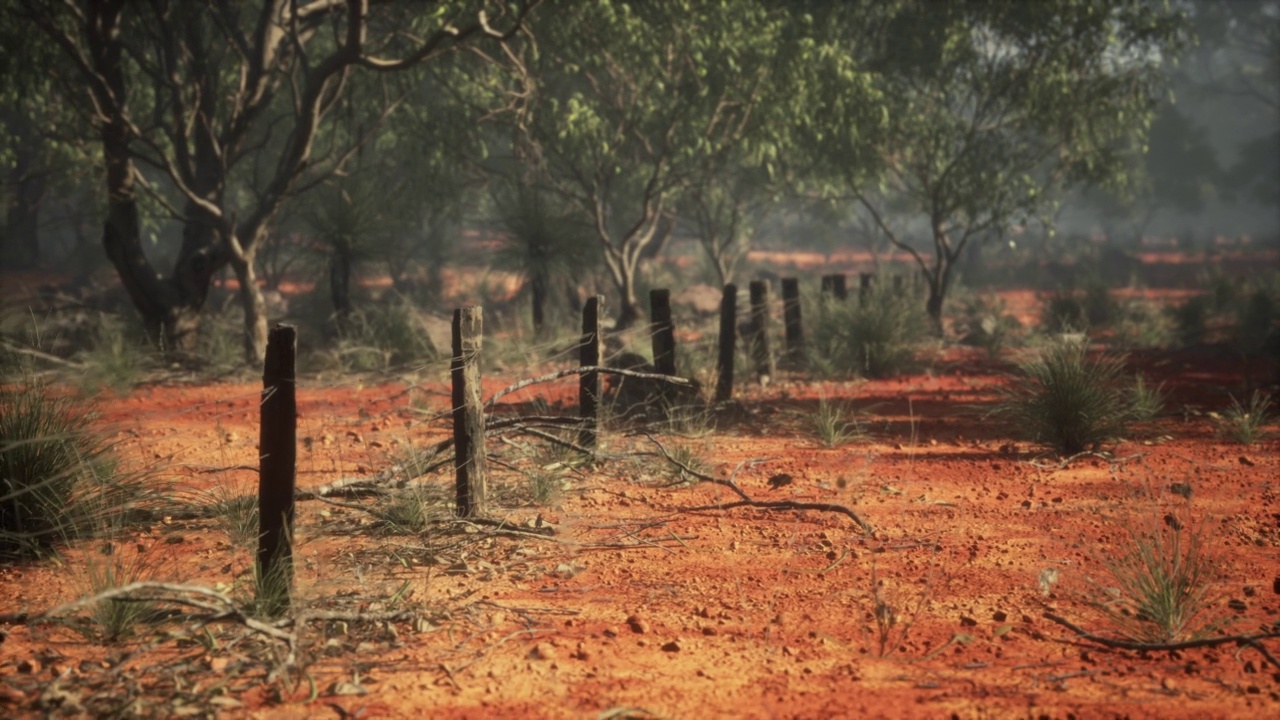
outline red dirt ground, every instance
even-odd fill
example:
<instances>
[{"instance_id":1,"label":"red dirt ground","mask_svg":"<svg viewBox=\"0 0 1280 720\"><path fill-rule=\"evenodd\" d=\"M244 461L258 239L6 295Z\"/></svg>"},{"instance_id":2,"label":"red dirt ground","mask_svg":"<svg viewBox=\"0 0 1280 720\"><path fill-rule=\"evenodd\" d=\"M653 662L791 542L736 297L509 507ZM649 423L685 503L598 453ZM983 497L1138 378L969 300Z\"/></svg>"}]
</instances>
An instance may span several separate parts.
<instances>
[{"instance_id":1,"label":"red dirt ground","mask_svg":"<svg viewBox=\"0 0 1280 720\"><path fill-rule=\"evenodd\" d=\"M9 624L0 649L0 715L75 714L76 702L119 695L125 715L215 714L231 717L645 718L1044 717L1280 717L1280 669L1256 648L1230 645L1159 652L1120 651L1078 641L1047 612L1103 634L1114 631L1088 601L1104 596L1109 578L1102 561L1132 546L1128 534L1171 515L1208 530L1218 575L1208 616L1229 621L1220 634L1265 633L1280 616L1280 443L1274 434L1247 448L1218 435L1209 415L1247 383L1239 362L1214 350L1135 354L1131 361L1172 393L1164 418L1134 427L1108 458L1086 457L1062 467L980 413L1010 367L979 352L951 349L919 373L882 381L819 383L790 378L738 392L741 410L706 434L659 436L663 445L687 447L716 477L732 477L755 499L843 503L875 526L870 537L846 516L832 513L703 508L736 499L713 484L677 485L647 439L606 432L601 454L619 458L574 471L550 508L529 503L522 473L492 464L495 515L523 528L540 518L556 530L554 538L429 532L419 536L382 534L364 512L311 500L300 503L296 527L298 606L351 612L417 607L418 620L378 624L311 623L299 634L306 673L268 679L272 645L229 624L217 626L218 646L147 636L117 645L93 643L61 624ZM101 402L102 419L130 461L178 484L184 497L253 491L256 459L258 382L211 385L155 384ZM423 369L424 384L299 385L299 487L311 489L339 478L373 475L406 451L444 438L448 393L444 366ZM247 583L251 558L210 521L172 519L118 543L164 579L227 590ZM87 594L86 572L98 549L70 548L59 562L0 568L0 613L37 612ZM870 438L828 450L809 429L820 397L851 402L869 421ZM567 414L570 385L565 381L505 398L497 414L525 413L539 396ZM490 453L526 470L532 459L517 444L490 438ZM888 644L879 643L877 605L897 621ZM486 396L517 378L487 378ZM768 479L784 473L794 481L775 489ZM452 478L441 472L431 482L443 490ZM1189 503L1170 488L1190 484Z\"/></svg>"}]
</instances>

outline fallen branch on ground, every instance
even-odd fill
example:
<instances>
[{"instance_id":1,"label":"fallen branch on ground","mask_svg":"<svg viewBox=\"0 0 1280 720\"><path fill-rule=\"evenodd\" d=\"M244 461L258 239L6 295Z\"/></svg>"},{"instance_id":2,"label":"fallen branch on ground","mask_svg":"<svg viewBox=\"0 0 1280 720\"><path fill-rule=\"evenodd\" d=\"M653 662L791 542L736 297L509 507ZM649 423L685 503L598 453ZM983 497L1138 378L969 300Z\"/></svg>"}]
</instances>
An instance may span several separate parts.
<instances>
[{"instance_id":1,"label":"fallen branch on ground","mask_svg":"<svg viewBox=\"0 0 1280 720\"><path fill-rule=\"evenodd\" d=\"M1242 647L1247 646L1257 650L1274 666L1280 669L1280 661L1259 642L1262 640L1280 637L1280 631L1276 631L1254 635L1241 635L1206 638L1168 643L1152 643L1111 638L1094 634L1055 614L1047 612L1042 616L1076 633L1079 638L1110 648L1137 651L1155 652L1170 651L1217 646L1234 643Z\"/></svg>"},{"instance_id":2,"label":"fallen branch on ground","mask_svg":"<svg viewBox=\"0 0 1280 720\"><path fill-rule=\"evenodd\" d=\"M682 471L700 480L724 487L735 493L741 500L733 502L683 508L687 511L701 511L717 509L728 509L740 507L751 507L775 511L794 510L792 511L811 510L823 512L833 512L845 515L851 519L869 536L874 532L872 526L852 510L842 505L831 503L805 502L787 500L773 501L762 501L753 499L740 488L732 479L720 479L694 469L674 458L658 440L646 432L645 437L656 446L663 457Z\"/></svg>"}]
</instances>

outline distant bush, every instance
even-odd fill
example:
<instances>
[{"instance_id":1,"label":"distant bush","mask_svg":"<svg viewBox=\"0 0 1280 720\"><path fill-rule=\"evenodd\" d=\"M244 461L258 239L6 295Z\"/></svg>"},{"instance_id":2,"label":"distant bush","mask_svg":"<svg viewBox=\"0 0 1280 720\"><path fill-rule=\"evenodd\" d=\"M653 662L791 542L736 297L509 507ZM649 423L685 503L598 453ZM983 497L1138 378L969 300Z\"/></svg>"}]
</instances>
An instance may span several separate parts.
<instances>
[{"instance_id":1,"label":"distant bush","mask_svg":"<svg viewBox=\"0 0 1280 720\"><path fill-rule=\"evenodd\" d=\"M408 299L395 295L381 301L360 306L345 316L335 319L336 336L330 347L320 352L325 364L335 369L361 372L378 371L412 363L425 363L438 359L440 354L425 329L421 312Z\"/></svg>"},{"instance_id":2,"label":"distant bush","mask_svg":"<svg viewBox=\"0 0 1280 720\"><path fill-rule=\"evenodd\" d=\"M929 322L920 300L908 289L895 289L886 277L879 277L864 298L853 297L843 301L825 295L818 298L816 318L806 336L814 339L807 350L811 369L818 374L832 376L856 374L874 378L891 376L905 370L914 361L919 344L929 336Z\"/></svg>"},{"instance_id":3,"label":"distant bush","mask_svg":"<svg viewBox=\"0 0 1280 720\"><path fill-rule=\"evenodd\" d=\"M1131 417L1130 401L1121 380L1124 368L1123 358L1104 356L1090 360L1085 344L1076 342L1056 342L1020 367L1020 375L1004 391L995 413L1008 419L1014 427L1027 434L1032 441L1042 443L1064 456L1074 455L1089 449L1095 449L1120 435Z\"/></svg>"},{"instance_id":4,"label":"distant bush","mask_svg":"<svg viewBox=\"0 0 1280 720\"><path fill-rule=\"evenodd\" d=\"M1205 341L1207 336L1208 320L1211 310L1211 298L1206 295L1192 297L1170 309L1169 313L1174 323L1177 343L1182 347L1189 347L1197 345Z\"/></svg>"},{"instance_id":5,"label":"distant bush","mask_svg":"<svg viewBox=\"0 0 1280 720\"><path fill-rule=\"evenodd\" d=\"M1175 319L1158 304L1149 300L1141 299L1133 299L1121 305L1114 328L1116 345L1125 348L1168 348L1177 343L1181 335Z\"/></svg>"},{"instance_id":6,"label":"distant bush","mask_svg":"<svg viewBox=\"0 0 1280 720\"><path fill-rule=\"evenodd\" d=\"M994 295L974 295L962 301L958 324L962 332L961 343L984 348L993 356L1010 345L1022 328L1021 322L1014 316L1008 313L1004 300Z\"/></svg>"},{"instance_id":7,"label":"distant bush","mask_svg":"<svg viewBox=\"0 0 1280 720\"><path fill-rule=\"evenodd\" d=\"M86 391L91 393L106 388L119 392L125 392L140 382L144 374L155 367L157 354L147 340L142 328L117 316L101 313L89 347L79 353L77 357L87 367L79 379L79 385Z\"/></svg>"}]
</instances>

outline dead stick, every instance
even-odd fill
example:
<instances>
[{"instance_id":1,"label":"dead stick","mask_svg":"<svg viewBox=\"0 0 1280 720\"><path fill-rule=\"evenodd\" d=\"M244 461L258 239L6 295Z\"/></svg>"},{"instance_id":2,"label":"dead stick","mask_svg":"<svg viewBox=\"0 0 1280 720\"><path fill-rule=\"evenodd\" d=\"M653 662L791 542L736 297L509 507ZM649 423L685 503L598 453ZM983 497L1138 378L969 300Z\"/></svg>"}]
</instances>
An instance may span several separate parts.
<instances>
[{"instance_id":1,"label":"dead stick","mask_svg":"<svg viewBox=\"0 0 1280 720\"><path fill-rule=\"evenodd\" d=\"M850 517L868 536L874 532L872 526L851 509L838 504L785 501L759 501L752 498L731 480L723 480L691 468L670 455L665 448L657 439L646 433L646 437L657 446L662 455L670 462L683 471L701 480L728 488L739 496L742 500L730 503L683 508L687 511L705 511L715 509L730 509L738 507L754 507L770 510L809 510L840 513Z\"/></svg>"},{"instance_id":2,"label":"dead stick","mask_svg":"<svg viewBox=\"0 0 1280 720\"><path fill-rule=\"evenodd\" d=\"M1156 652L1211 647L1232 643L1239 645L1253 647L1260 650L1270 663L1280 668L1280 662L1258 642L1262 640L1280 637L1280 632L1272 632L1255 635L1241 635L1199 639L1168 643L1149 643L1104 637L1094 634L1055 614L1046 612L1042 616L1074 632L1081 638L1110 648L1137 651Z\"/></svg>"}]
</instances>

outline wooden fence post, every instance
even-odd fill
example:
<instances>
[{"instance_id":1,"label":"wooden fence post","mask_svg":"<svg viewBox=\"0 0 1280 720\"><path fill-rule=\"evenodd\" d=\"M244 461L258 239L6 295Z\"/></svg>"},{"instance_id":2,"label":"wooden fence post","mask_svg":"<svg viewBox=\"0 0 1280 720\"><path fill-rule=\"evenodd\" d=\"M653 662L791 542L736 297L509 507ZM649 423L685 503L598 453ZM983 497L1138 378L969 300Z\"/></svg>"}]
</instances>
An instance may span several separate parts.
<instances>
[{"instance_id":1,"label":"wooden fence post","mask_svg":"<svg viewBox=\"0 0 1280 720\"><path fill-rule=\"evenodd\" d=\"M763 280L750 281L749 290L751 307L752 349L755 357L757 378L761 384L767 384L774 373L774 364L769 339L769 283Z\"/></svg>"},{"instance_id":2,"label":"wooden fence post","mask_svg":"<svg viewBox=\"0 0 1280 720\"><path fill-rule=\"evenodd\" d=\"M783 301L786 347L786 357L788 366L792 368L802 367L804 359L802 319L798 278L783 278L781 282Z\"/></svg>"},{"instance_id":3,"label":"wooden fence post","mask_svg":"<svg viewBox=\"0 0 1280 720\"><path fill-rule=\"evenodd\" d=\"M579 434L579 444L586 448L595 449L597 442L598 414L599 401L602 391L600 374L594 371L584 373L580 376L579 391L579 413L582 420L582 427ZM587 299L583 309L582 320L582 334L579 363L580 367L600 367L602 341L601 330L601 314L604 298L598 295Z\"/></svg>"},{"instance_id":4,"label":"wooden fence post","mask_svg":"<svg viewBox=\"0 0 1280 720\"><path fill-rule=\"evenodd\" d=\"M654 365L658 373L669 376L677 376L676 364L674 329L671 316L670 293L669 289L651 289L650 296L652 346Z\"/></svg>"},{"instance_id":5,"label":"wooden fence post","mask_svg":"<svg viewBox=\"0 0 1280 720\"><path fill-rule=\"evenodd\" d=\"M296 372L296 327L278 323L269 333L264 365L263 388L260 405L259 510L259 531L257 557L259 597L269 604L268 614L278 614L288 608L293 576L291 544L296 476L297 439Z\"/></svg>"},{"instance_id":6,"label":"wooden fence post","mask_svg":"<svg viewBox=\"0 0 1280 720\"><path fill-rule=\"evenodd\" d=\"M483 408L480 365L480 354L482 343L483 307L473 306L454 310L452 326L452 356L451 365L455 463L456 514L464 518L482 516L486 508L485 418Z\"/></svg>"},{"instance_id":7,"label":"wooden fence post","mask_svg":"<svg viewBox=\"0 0 1280 720\"><path fill-rule=\"evenodd\" d=\"M842 273L837 274L831 274L823 276L821 282L821 291L833 295L836 299L841 301L846 300L848 296L846 280L846 276Z\"/></svg>"},{"instance_id":8,"label":"wooden fence post","mask_svg":"<svg viewBox=\"0 0 1280 720\"><path fill-rule=\"evenodd\" d=\"M718 368L715 398L716 403L728 402L732 398L736 335L736 309L737 287L733 284L726 284L723 289L722 299L720 307L720 323L718 345Z\"/></svg>"},{"instance_id":9,"label":"wooden fence post","mask_svg":"<svg viewBox=\"0 0 1280 720\"><path fill-rule=\"evenodd\" d=\"M859 276L859 303L866 303L870 295L874 276L870 273L862 272Z\"/></svg>"}]
</instances>

